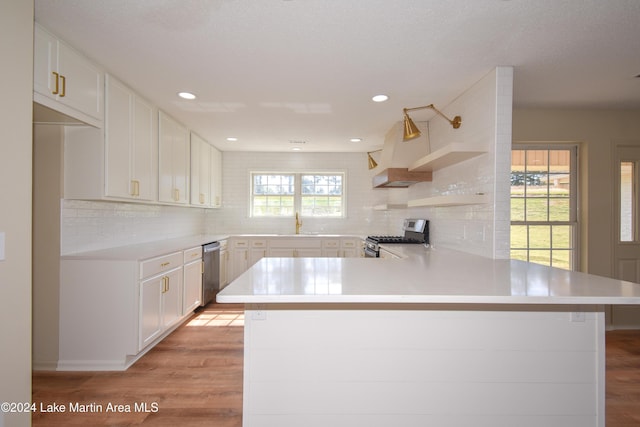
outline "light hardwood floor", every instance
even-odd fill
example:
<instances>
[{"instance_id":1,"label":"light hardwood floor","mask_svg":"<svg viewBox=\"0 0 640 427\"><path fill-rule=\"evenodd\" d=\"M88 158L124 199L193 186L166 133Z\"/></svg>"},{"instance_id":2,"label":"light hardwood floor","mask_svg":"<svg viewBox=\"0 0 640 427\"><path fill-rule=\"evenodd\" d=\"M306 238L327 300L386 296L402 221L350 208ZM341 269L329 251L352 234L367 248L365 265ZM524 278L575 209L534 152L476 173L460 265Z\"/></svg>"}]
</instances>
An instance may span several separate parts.
<instances>
[{"instance_id":1,"label":"light hardwood floor","mask_svg":"<svg viewBox=\"0 0 640 427\"><path fill-rule=\"evenodd\" d=\"M33 401L38 405L63 404L68 408L66 413L35 413L32 418L34 427L77 426L168 426L195 427L199 426L242 427L243 317L243 305L210 304L155 347L125 372L33 372ZM607 333L607 384L606 409L607 427L623 427L640 426L640 331L615 331ZM89 409L102 407L102 412L72 413L68 412L70 403L84 404ZM109 404L129 406L132 412L107 412ZM146 404L150 412L135 412L135 405Z\"/></svg>"}]
</instances>

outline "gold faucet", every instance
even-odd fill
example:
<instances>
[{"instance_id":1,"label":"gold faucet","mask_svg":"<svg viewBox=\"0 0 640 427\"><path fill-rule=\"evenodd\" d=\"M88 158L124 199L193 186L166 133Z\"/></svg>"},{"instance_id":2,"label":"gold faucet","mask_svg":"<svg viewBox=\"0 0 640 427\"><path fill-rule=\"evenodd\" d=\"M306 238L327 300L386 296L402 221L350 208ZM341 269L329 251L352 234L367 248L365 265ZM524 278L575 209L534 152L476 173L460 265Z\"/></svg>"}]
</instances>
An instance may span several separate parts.
<instances>
[{"instance_id":1,"label":"gold faucet","mask_svg":"<svg viewBox=\"0 0 640 427\"><path fill-rule=\"evenodd\" d=\"M302 221L300 221L298 212L296 212L295 217L296 224L295 222L296 229L295 233L298 234L300 233L300 228L302 225Z\"/></svg>"}]
</instances>

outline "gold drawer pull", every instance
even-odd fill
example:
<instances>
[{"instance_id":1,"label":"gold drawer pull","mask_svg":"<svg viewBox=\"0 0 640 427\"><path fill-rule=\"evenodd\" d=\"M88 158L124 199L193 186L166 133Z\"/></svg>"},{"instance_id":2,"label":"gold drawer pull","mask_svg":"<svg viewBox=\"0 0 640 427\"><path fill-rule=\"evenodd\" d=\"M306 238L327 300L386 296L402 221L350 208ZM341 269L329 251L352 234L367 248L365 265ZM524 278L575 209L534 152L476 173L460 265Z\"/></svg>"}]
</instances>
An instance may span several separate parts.
<instances>
[{"instance_id":1,"label":"gold drawer pull","mask_svg":"<svg viewBox=\"0 0 640 427\"><path fill-rule=\"evenodd\" d=\"M59 74L56 72L52 72L55 78L55 88L52 94L57 95L59 92Z\"/></svg>"},{"instance_id":2,"label":"gold drawer pull","mask_svg":"<svg viewBox=\"0 0 640 427\"><path fill-rule=\"evenodd\" d=\"M165 267L170 265L170 262L165 262L160 264L161 267Z\"/></svg>"}]
</instances>

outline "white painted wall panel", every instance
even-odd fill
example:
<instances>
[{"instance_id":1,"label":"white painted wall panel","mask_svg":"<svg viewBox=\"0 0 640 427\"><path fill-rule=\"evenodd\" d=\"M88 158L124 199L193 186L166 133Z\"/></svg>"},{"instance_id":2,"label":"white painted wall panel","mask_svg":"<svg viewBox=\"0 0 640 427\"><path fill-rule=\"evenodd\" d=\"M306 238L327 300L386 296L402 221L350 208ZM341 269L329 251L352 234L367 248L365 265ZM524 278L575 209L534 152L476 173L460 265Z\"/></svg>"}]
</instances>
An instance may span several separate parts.
<instances>
[{"instance_id":1,"label":"white painted wall panel","mask_svg":"<svg viewBox=\"0 0 640 427\"><path fill-rule=\"evenodd\" d=\"M251 309L246 313L244 411L245 426L275 426L322 425L321 420L333 426L386 425L380 421L393 416L393 425L445 425L450 426L475 425L600 426L604 419L604 362L599 353L603 344L603 314L589 309L584 314L584 321L573 321L566 307L545 309L529 307L532 311L512 311L501 308L491 311L454 309L443 311L430 306L409 310L385 308L381 310L357 309L320 310L276 309L267 307L265 320L255 320Z\"/></svg>"}]
</instances>

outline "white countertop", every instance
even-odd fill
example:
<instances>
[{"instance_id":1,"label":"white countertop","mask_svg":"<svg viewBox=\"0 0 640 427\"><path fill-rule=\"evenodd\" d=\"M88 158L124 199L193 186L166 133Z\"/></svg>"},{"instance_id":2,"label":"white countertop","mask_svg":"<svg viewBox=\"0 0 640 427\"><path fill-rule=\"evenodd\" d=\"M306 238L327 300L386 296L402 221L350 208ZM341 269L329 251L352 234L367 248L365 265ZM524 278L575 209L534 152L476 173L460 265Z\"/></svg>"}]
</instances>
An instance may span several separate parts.
<instances>
[{"instance_id":1,"label":"white countertop","mask_svg":"<svg viewBox=\"0 0 640 427\"><path fill-rule=\"evenodd\" d=\"M188 249L211 242L227 239L230 236L224 235L195 235L184 237L161 240L145 243L77 253L68 254L61 256L61 259L84 259L125 260L138 261L148 259L178 251Z\"/></svg>"},{"instance_id":2,"label":"white countertop","mask_svg":"<svg viewBox=\"0 0 640 427\"><path fill-rule=\"evenodd\" d=\"M404 259L356 258L263 258L220 292L216 301L223 303L417 303L514 304L640 304L640 284L633 283L512 260L496 260L446 249L428 249L421 245L394 245L394 252L402 254Z\"/></svg>"}]
</instances>

